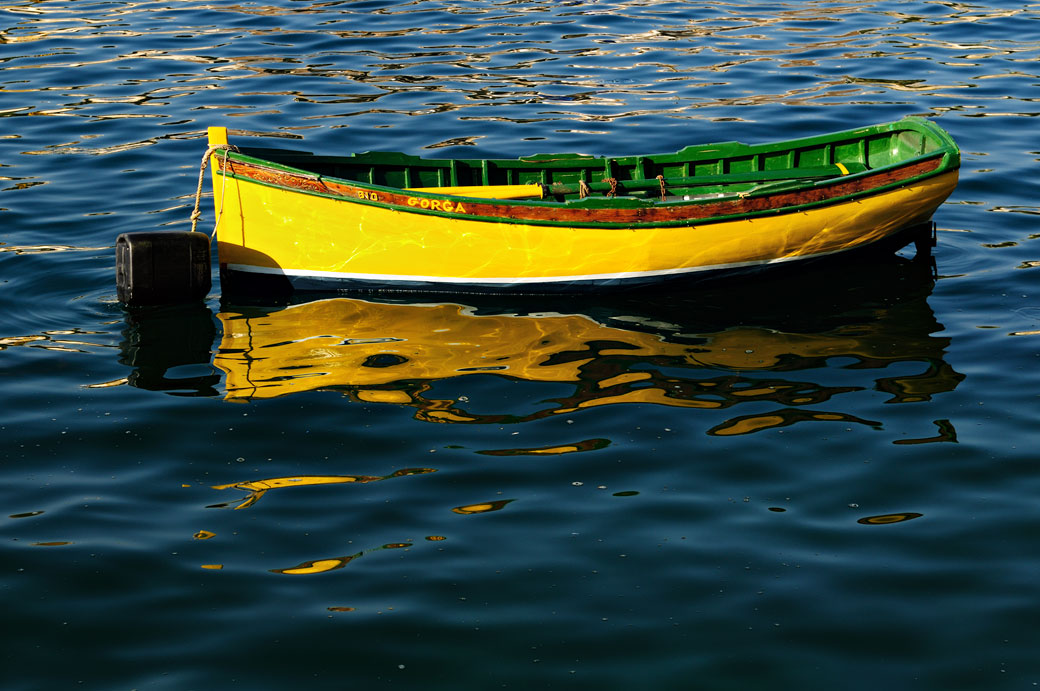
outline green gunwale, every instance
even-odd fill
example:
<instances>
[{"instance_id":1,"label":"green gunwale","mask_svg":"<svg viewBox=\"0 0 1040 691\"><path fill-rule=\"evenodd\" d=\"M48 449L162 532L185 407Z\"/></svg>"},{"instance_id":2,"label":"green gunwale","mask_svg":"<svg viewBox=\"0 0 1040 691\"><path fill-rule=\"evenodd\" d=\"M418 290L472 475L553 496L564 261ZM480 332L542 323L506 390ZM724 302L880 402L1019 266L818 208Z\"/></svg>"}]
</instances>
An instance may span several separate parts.
<instances>
[{"instance_id":1,"label":"green gunwale","mask_svg":"<svg viewBox=\"0 0 1040 691\"><path fill-rule=\"evenodd\" d=\"M637 227L650 228L702 225L735 219L785 214L871 196L959 168L960 159L957 145L947 133L929 120L913 117L894 122L799 139L753 145L729 142L691 146L674 153L610 158L573 154L543 154L511 160L453 159L426 159L397 152L369 152L344 156L322 156L300 151L248 148L228 154L232 160L314 180L323 180L371 192L431 199L448 199L468 204L520 210L520 219L472 213L458 214L341 194L304 190L231 173L231 178L291 192L411 213L449 218L527 225L619 229L634 227L628 222L556 220L523 218L523 208L583 209L588 211L689 206L763 197L779 192L788 193L843 183L941 156L937 169L914 177L823 200L771 209L672 221L639 222ZM757 173L777 173L788 169L837 163L860 165L864 170L824 180L782 180L749 187L729 186L730 192L714 198L666 201L625 196L554 200L505 200L405 191L401 187L482 184L523 184L532 182L574 184L591 170L614 171L619 183L654 179L657 174L693 173L700 181L696 187L724 186L719 180ZM408 178L400 186L368 182L351 177L325 174L322 170L358 170L368 168L372 179L378 173ZM488 169L492 167L499 178L489 178ZM478 170L483 179L475 179Z\"/></svg>"}]
</instances>

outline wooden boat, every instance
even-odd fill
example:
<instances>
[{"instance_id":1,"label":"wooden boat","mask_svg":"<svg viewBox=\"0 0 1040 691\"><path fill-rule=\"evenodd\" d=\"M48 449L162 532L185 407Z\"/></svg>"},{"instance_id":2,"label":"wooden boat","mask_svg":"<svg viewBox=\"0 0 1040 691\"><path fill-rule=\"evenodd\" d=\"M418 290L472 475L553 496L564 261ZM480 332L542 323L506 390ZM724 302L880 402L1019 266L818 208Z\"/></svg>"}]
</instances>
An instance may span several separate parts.
<instances>
[{"instance_id":1,"label":"wooden boat","mask_svg":"<svg viewBox=\"0 0 1040 691\"><path fill-rule=\"evenodd\" d=\"M784 142L753 145L731 142L686 147L677 153L639 156L539 155L512 160L427 159L400 153L371 152L340 156L229 145L227 129L216 127L209 130L218 251L224 290L280 289L550 292L577 291L598 286L627 287L837 256L868 248L894 250L913 239L956 186L960 152L951 137L931 121L911 117L901 121Z\"/></svg>"}]
</instances>

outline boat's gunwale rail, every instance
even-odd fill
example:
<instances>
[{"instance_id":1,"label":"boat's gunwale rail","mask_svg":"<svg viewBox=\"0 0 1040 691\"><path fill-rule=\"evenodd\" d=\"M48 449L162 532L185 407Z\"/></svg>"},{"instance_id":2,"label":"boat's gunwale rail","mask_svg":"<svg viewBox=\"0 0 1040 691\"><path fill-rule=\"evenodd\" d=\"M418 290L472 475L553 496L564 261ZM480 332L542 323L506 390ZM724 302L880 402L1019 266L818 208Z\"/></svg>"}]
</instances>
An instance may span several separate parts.
<instances>
[{"instance_id":1,"label":"boat's gunwale rail","mask_svg":"<svg viewBox=\"0 0 1040 691\"><path fill-rule=\"evenodd\" d=\"M413 191L329 177L302 170L293 170L242 154L231 152L227 164L229 178L284 190L402 212L470 220L601 228L662 227L721 222L739 218L793 212L883 193L954 169L948 151L940 150L902 163L822 180L777 180L726 196L663 202L632 197L589 197L571 201L500 200Z\"/></svg>"}]
</instances>

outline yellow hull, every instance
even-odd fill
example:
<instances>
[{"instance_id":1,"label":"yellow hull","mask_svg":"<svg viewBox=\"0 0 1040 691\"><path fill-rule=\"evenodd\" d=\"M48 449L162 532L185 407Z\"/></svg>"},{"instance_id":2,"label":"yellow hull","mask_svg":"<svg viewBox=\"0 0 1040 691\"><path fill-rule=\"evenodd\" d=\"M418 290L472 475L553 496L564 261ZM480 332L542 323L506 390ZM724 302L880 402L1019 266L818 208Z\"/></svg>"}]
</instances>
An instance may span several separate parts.
<instances>
[{"instance_id":1,"label":"yellow hull","mask_svg":"<svg viewBox=\"0 0 1040 691\"><path fill-rule=\"evenodd\" d=\"M335 195L290 189L233 175L223 175L221 154L211 157L220 261L223 272L272 275L315 284L353 282L391 286L470 286L495 287L647 282L681 275L760 266L828 256L866 247L909 227L926 222L957 185L956 169L877 192L824 204L803 204L798 208L739 214L747 202L737 199L718 204L727 220L702 219L628 227L606 227L577 223L543 223L489 218L473 213L478 200L458 196L410 197L408 189L394 195L341 185ZM226 144L226 133L211 130L211 145Z\"/></svg>"},{"instance_id":2,"label":"yellow hull","mask_svg":"<svg viewBox=\"0 0 1040 691\"><path fill-rule=\"evenodd\" d=\"M830 255L869 245L902 228L926 221L956 185L956 172L863 200L773 217L715 223L697 227L636 229L566 228L467 221L362 206L334 199L304 196L232 178L216 185L217 207L223 207L216 235L221 263L234 270L305 277L444 283L517 284L563 281L589 281L660 276L770 264Z\"/></svg>"}]
</instances>

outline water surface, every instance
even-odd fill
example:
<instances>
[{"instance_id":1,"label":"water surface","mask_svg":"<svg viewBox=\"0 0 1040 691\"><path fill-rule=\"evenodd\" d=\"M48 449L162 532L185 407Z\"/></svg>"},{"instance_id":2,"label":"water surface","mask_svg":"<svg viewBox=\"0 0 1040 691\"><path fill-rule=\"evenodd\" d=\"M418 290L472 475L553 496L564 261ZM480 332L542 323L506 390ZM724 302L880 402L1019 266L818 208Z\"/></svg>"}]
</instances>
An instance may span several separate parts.
<instances>
[{"instance_id":1,"label":"water surface","mask_svg":"<svg viewBox=\"0 0 1040 691\"><path fill-rule=\"evenodd\" d=\"M0 38L0 578L7 614L1 657L5 689L282 687L529 688L1030 688L1038 685L1036 461L1040 350L1038 126L1040 12L1033 3L845 2L291 2L227 4L51 1L8 3ZM296 305L231 301L215 290L203 305L129 313L115 299L113 241L120 232L188 228L206 126L228 126L250 141L327 151L393 150L446 157L513 156L562 151L619 155L667 151L706 141L768 141L907 117L928 116L952 133L964 153L960 187L939 211L934 267L907 250L879 263L639 298L449 300L340 297Z\"/></svg>"}]
</instances>

